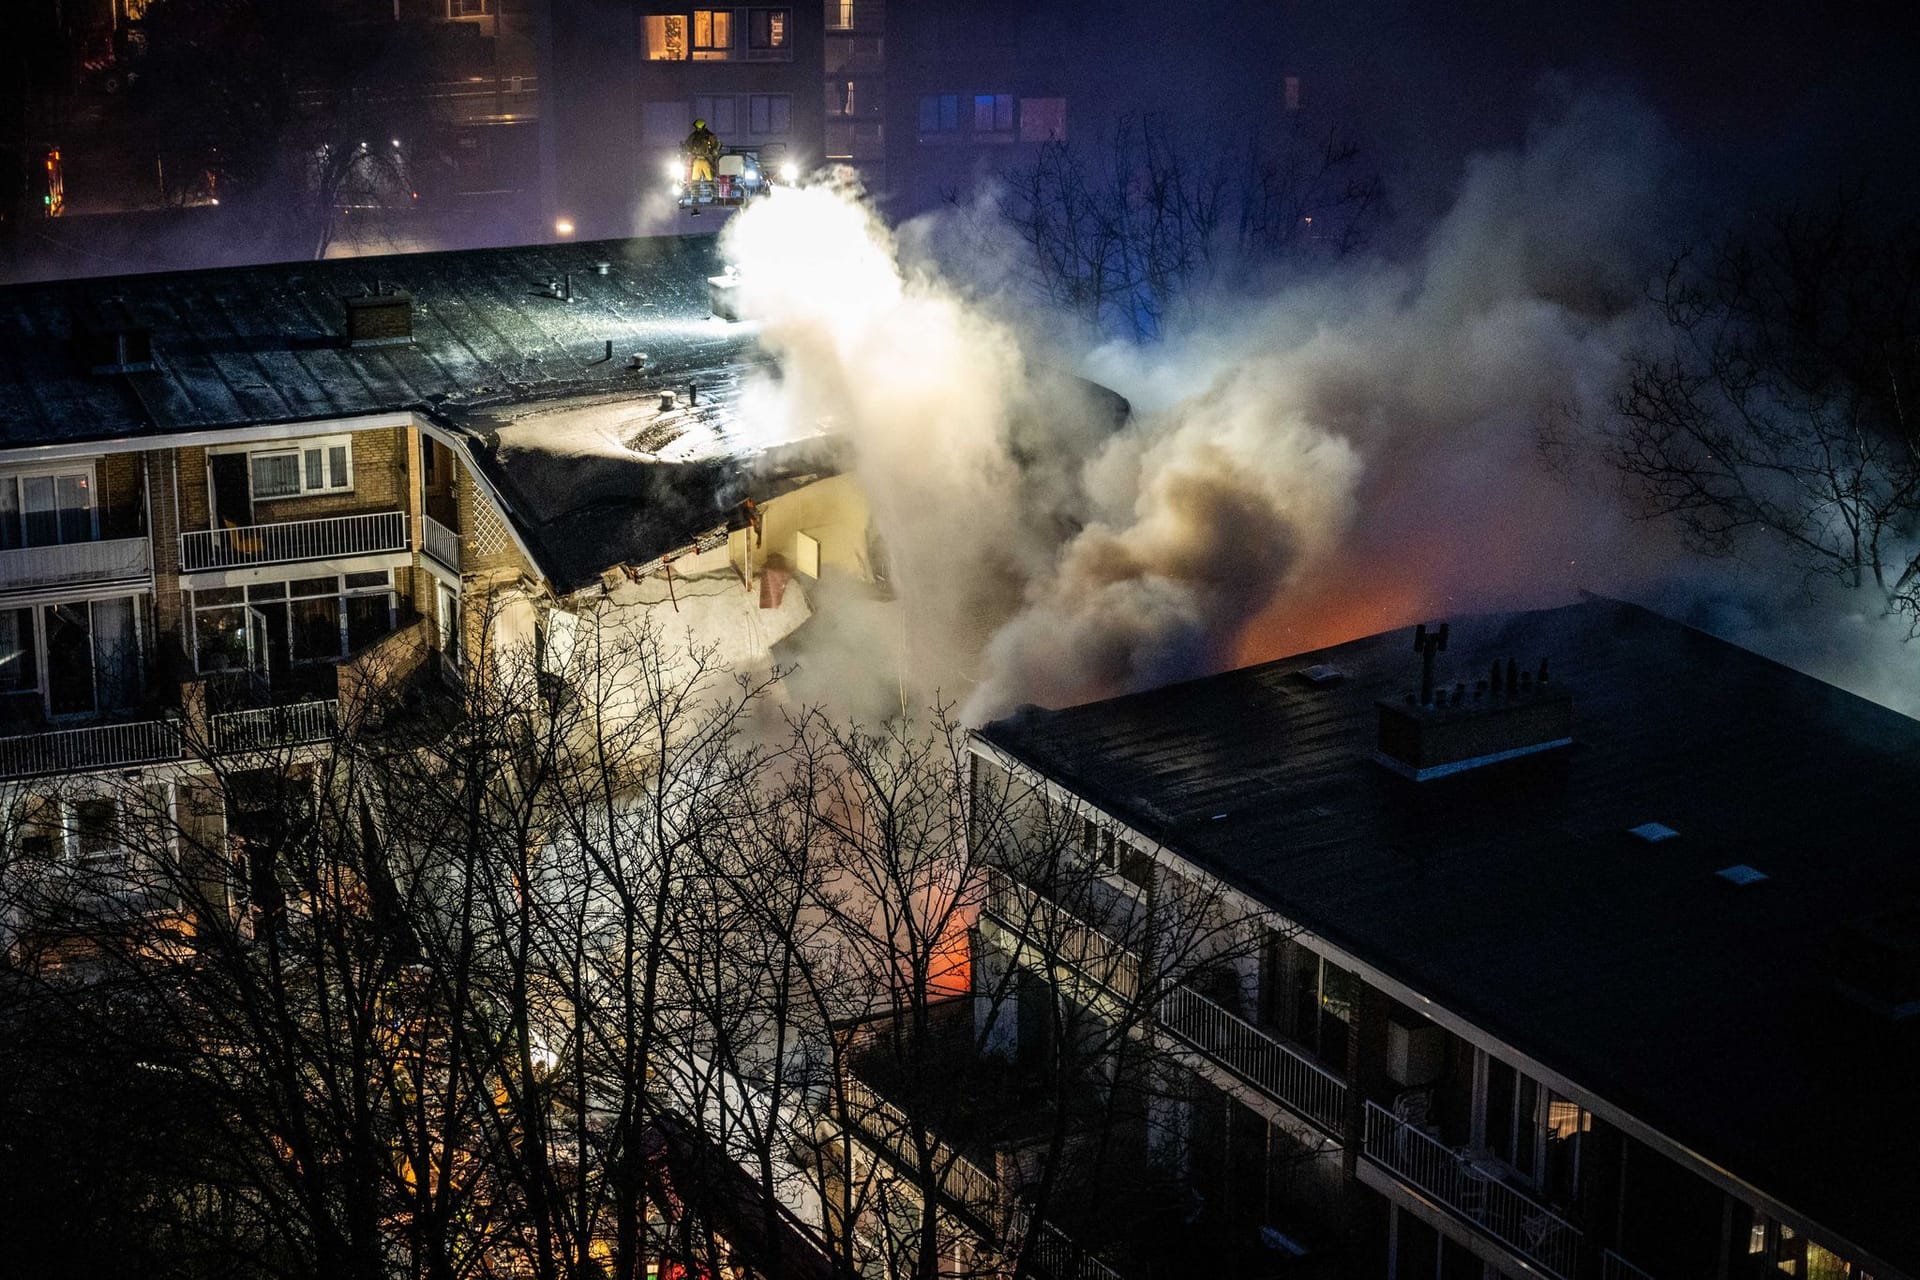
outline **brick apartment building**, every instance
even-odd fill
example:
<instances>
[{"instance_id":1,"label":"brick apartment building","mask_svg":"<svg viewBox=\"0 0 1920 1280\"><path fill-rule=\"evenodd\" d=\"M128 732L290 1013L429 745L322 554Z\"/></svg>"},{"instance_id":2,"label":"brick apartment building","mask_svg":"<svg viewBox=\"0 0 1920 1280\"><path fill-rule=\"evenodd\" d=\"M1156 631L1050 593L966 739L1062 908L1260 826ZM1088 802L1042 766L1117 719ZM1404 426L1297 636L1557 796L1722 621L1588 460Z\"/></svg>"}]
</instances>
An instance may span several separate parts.
<instances>
[{"instance_id":1,"label":"brick apartment building","mask_svg":"<svg viewBox=\"0 0 1920 1280\"><path fill-rule=\"evenodd\" d=\"M669 606L675 577L718 582L683 625L709 628L737 659L804 619L804 585L822 573L866 574L866 512L851 484L806 443L782 450L743 442L733 422L736 397L764 362L746 335L709 312L710 240L656 240L285 265L13 287L0 294L0 786L26 787L137 767L167 777L214 753L329 737L370 688L405 681L454 690L491 643L563 645L581 617L602 608ZM101 839L64 822L69 844Z\"/></svg>"}]
</instances>

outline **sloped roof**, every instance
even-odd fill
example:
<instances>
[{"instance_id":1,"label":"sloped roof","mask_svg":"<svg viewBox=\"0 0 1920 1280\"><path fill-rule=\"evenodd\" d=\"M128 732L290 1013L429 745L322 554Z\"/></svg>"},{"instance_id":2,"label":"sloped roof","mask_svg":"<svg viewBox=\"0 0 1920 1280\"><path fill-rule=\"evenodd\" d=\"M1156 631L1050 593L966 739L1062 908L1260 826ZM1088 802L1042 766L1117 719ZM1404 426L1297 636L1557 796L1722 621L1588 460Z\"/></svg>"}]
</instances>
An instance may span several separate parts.
<instances>
[{"instance_id":1,"label":"sloped roof","mask_svg":"<svg viewBox=\"0 0 1920 1280\"><path fill-rule=\"evenodd\" d=\"M687 236L427 253L26 284L0 288L0 447L103 440L185 430L294 421L517 397L643 387L686 370L734 360L751 347L752 336L709 315L706 278L720 268L713 237ZM73 312L104 306L152 330L153 370L109 375L88 373L72 351ZM371 293L378 286L405 291L414 299L413 342L402 345L352 348L343 343L344 298ZM572 276L572 302L550 296L548 282ZM645 370L629 369L629 355L645 352Z\"/></svg>"}]
</instances>

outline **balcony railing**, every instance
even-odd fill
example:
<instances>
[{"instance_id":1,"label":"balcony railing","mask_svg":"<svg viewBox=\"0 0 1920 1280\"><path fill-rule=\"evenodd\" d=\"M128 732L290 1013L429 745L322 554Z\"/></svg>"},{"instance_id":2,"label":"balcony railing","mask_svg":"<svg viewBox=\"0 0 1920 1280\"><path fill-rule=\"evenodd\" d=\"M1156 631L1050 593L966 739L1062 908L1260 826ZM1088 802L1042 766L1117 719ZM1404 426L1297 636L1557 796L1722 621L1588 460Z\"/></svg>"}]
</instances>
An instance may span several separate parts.
<instances>
[{"instance_id":1,"label":"balcony railing","mask_svg":"<svg viewBox=\"0 0 1920 1280\"><path fill-rule=\"evenodd\" d=\"M1614 1251L1610 1249L1601 1252L1600 1280L1655 1280L1652 1274L1636 1266Z\"/></svg>"},{"instance_id":2,"label":"balcony railing","mask_svg":"<svg viewBox=\"0 0 1920 1280\"><path fill-rule=\"evenodd\" d=\"M1178 986L1164 996L1157 1011L1161 1024L1175 1035L1332 1136L1340 1138L1347 1095L1346 1083L1296 1050L1199 993Z\"/></svg>"},{"instance_id":3,"label":"balcony railing","mask_svg":"<svg viewBox=\"0 0 1920 1280\"><path fill-rule=\"evenodd\" d=\"M1369 1100L1366 1105L1364 1153L1371 1161L1552 1276L1568 1280L1574 1275L1581 1233L1565 1219L1502 1180L1498 1162L1453 1149Z\"/></svg>"},{"instance_id":4,"label":"balcony railing","mask_svg":"<svg viewBox=\"0 0 1920 1280\"><path fill-rule=\"evenodd\" d=\"M173 723L158 720L130 722L43 732L0 738L0 778L19 778L85 772L179 759L182 749L181 737Z\"/></svg>"},{"instance_id":5,"label":"balcony railing","mask_svg":"<svg viewBox=\"0 0 1920 1280\"><path fill-rule=\"evenodd\" d=\"M68 774L177 761L187 752L178 720L149 720L31 733L0 738L0 780ZM323 700L221 713L211 717L209 750L222 755L319 742L330 739L339 728L338 700Z\"/></svg>"},{"instance_id":6,"label":"balcony railing","mask_svg":"<svg viewBox=\"0 0 1920 1280\"><path fill-rule=\"evenodd\" d=\"M1134 952L1043 895L997 868L987 869L987 910L1030 940L1040 942L1091 979L1125 999L1132 999L1140 989L1139 961Z\"/></svg>"},{"instance_id":7,"label":"balcony railing","mask_svg":"<svg viewBox=\"0 0 1920 1280\"><path fill-rule=\"evenodd\" d=\"M845 1101L852 1122L871 1140L912 1169L919 1167L906 1116L856 1078L848 1074L843 1081ZM991 1175L959 1154L937 1147L934 1159L943 1165L938 1179L940 1192L985 1222L998 1222L1002 1199L997 1181Z\"/></svg>"},{"instance_id":8,"label":"balcony railing","mask_svg":"<svg viewBox=\"0 0 1920 1280\"><path fill-rule=\"evenodd\" d=\"M408 550L408 517L402 512L390 511L355 515L186 532L180 535L182 571L187 572L220 568L265 565Z\"/></svg>"},{"instance_id":9,"label":"balcony railing","mask_svg":"<svg viewBox=\"0 0 1920 1280\"><path fill-rule=\"evenodd\" d=\"M332 737L338 726L338 700L321 700L220 713L211 718L212 747L217 753L228 754L319 742Z\"/></svg>"},{"instance_id":10,"label":"balcony railing","mask_svg":"<svg viewBox=\"0 0 1920 1280\"><path fill-rule=\"evenodd\" d=\"M1190 988L1176 985L1159 998L1155 1012L1163 1028L1330 1135L1340 1137L1347 1094L1344 1082L1300 1051ZM1131 951L1004 872L989 869L987 909L1032 941L1042 941L1057 955L1106 988L1130 999L1139 989L1139 960Z\"/></svg>"},{"instance_id":11,"label":"balcony railing","mask_svg":"<svg viewBox=\"0 0 1920 1280\"><path fill-rule=\"evenodd\" d=\"M998 1225L1010 1207L995 1177L971 1161L936 1142L932 1155L940 1170L937 1186L941 1194L983 1223ZM866 1137L910 1169L920 1168L906 1116L851 1074L843 1075L844 1096L851 1121ZM1062 1280L1124 1280L1117 1271L1077 1246L1067 1234L1044 1220L1038 1226L1033 1252L1048 1274ZM1017 1238L1032 1226L1017 1208L1007 1220L1009 1235Z\"/></svg>"},{"instance_id":12,"label":"balcony railing","mask_svg":"<svg viewBox=\"0 0 1920 1280\"><path fill-rule=\"evenodd\" d=\"M423 515L422 520L423 535L422 547L427 554L457 574L461 568L459 534L443 525L431 517Z\"/></svg>"},{"instance_id":13,"label":"balcony railing","mask_svg":"<svg viewBox=\"0 0 1920 1280\"><path fill-rule=\"evenodd\" d=\"M0 551L0 591L69 584L133 580L149 577L151 570L151 542L146 536L30 547Z\"/></svg>"}]
</instances>

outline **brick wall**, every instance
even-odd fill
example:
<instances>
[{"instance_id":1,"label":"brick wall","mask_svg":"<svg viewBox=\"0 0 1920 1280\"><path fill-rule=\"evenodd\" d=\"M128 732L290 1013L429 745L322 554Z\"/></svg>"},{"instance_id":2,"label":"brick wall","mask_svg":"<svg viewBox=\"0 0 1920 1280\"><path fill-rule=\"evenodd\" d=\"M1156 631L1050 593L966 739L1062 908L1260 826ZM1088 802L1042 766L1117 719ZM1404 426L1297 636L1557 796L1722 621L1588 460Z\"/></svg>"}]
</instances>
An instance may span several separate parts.
<instances>
[{"instance_id":1,"label":"brick wall","mask_svg":"<svg viewBox=\"0 0 1920 1280\"><path fill-rule=\"evenodd\" d=\"M406 440L409 427L368 429L350 433L316 432L316 436L352 434L354 488L351 492L255 501L254 523L267 523L399 509L406 507ZM210 527L211 500L209 491L206 448L186 447L178 450L183 528L200 530ZM259 446L298 445L298 441L262 441Z\"/></svg>"}]
</instances>

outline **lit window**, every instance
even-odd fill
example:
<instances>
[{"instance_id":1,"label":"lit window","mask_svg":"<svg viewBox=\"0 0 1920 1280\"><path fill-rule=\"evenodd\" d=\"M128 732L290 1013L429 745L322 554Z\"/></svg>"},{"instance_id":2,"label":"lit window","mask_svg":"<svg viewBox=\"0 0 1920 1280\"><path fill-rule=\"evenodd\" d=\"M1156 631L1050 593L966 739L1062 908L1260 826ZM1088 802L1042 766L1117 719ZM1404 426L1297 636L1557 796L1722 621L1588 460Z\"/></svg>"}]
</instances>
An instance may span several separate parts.
<instances>
[{"instance_id":1,"label":"lit window","mask_svg":"<svg viewBox=\"0 0 1920 1280\"><path fill-rule=\"evenodd\" d=\"M644 22L646 57L650 60L685 60L689 57L688 34L688 19L686 15L658 15L646 17Z\"/></svg>"},{"instance_id":2,"label":"lit window","mask_svg":"<svg viewBox=\"0 0 1920 1280\"><path fill-rule=\"evenodd\" d=\"M695 10L693 16L693 51L696 58L724 58L733 48L732 24L732 10Z\"/></svg>"},{"instance_id":3,"label":"lit window","mask_svg":"<svg viewBox=\"0 0 1920 1280\"><path fill-rule=\"evenodd\" d=\"M825 0L825 24L831 30L844 30L852 28L855 24L854 12L855 8L854 0Z\"/></svg>"},{"instance_id":4,"label":"lit window","mask_svg":"<svg viewBox=\"0 0 1920 1280\"><path fill-rule=\"evenodd\" d=\"M478 18L490 16L494 13L494 0L447 0L447 10L449 19L459 19Z\"/></svg>"}]
</instances>

